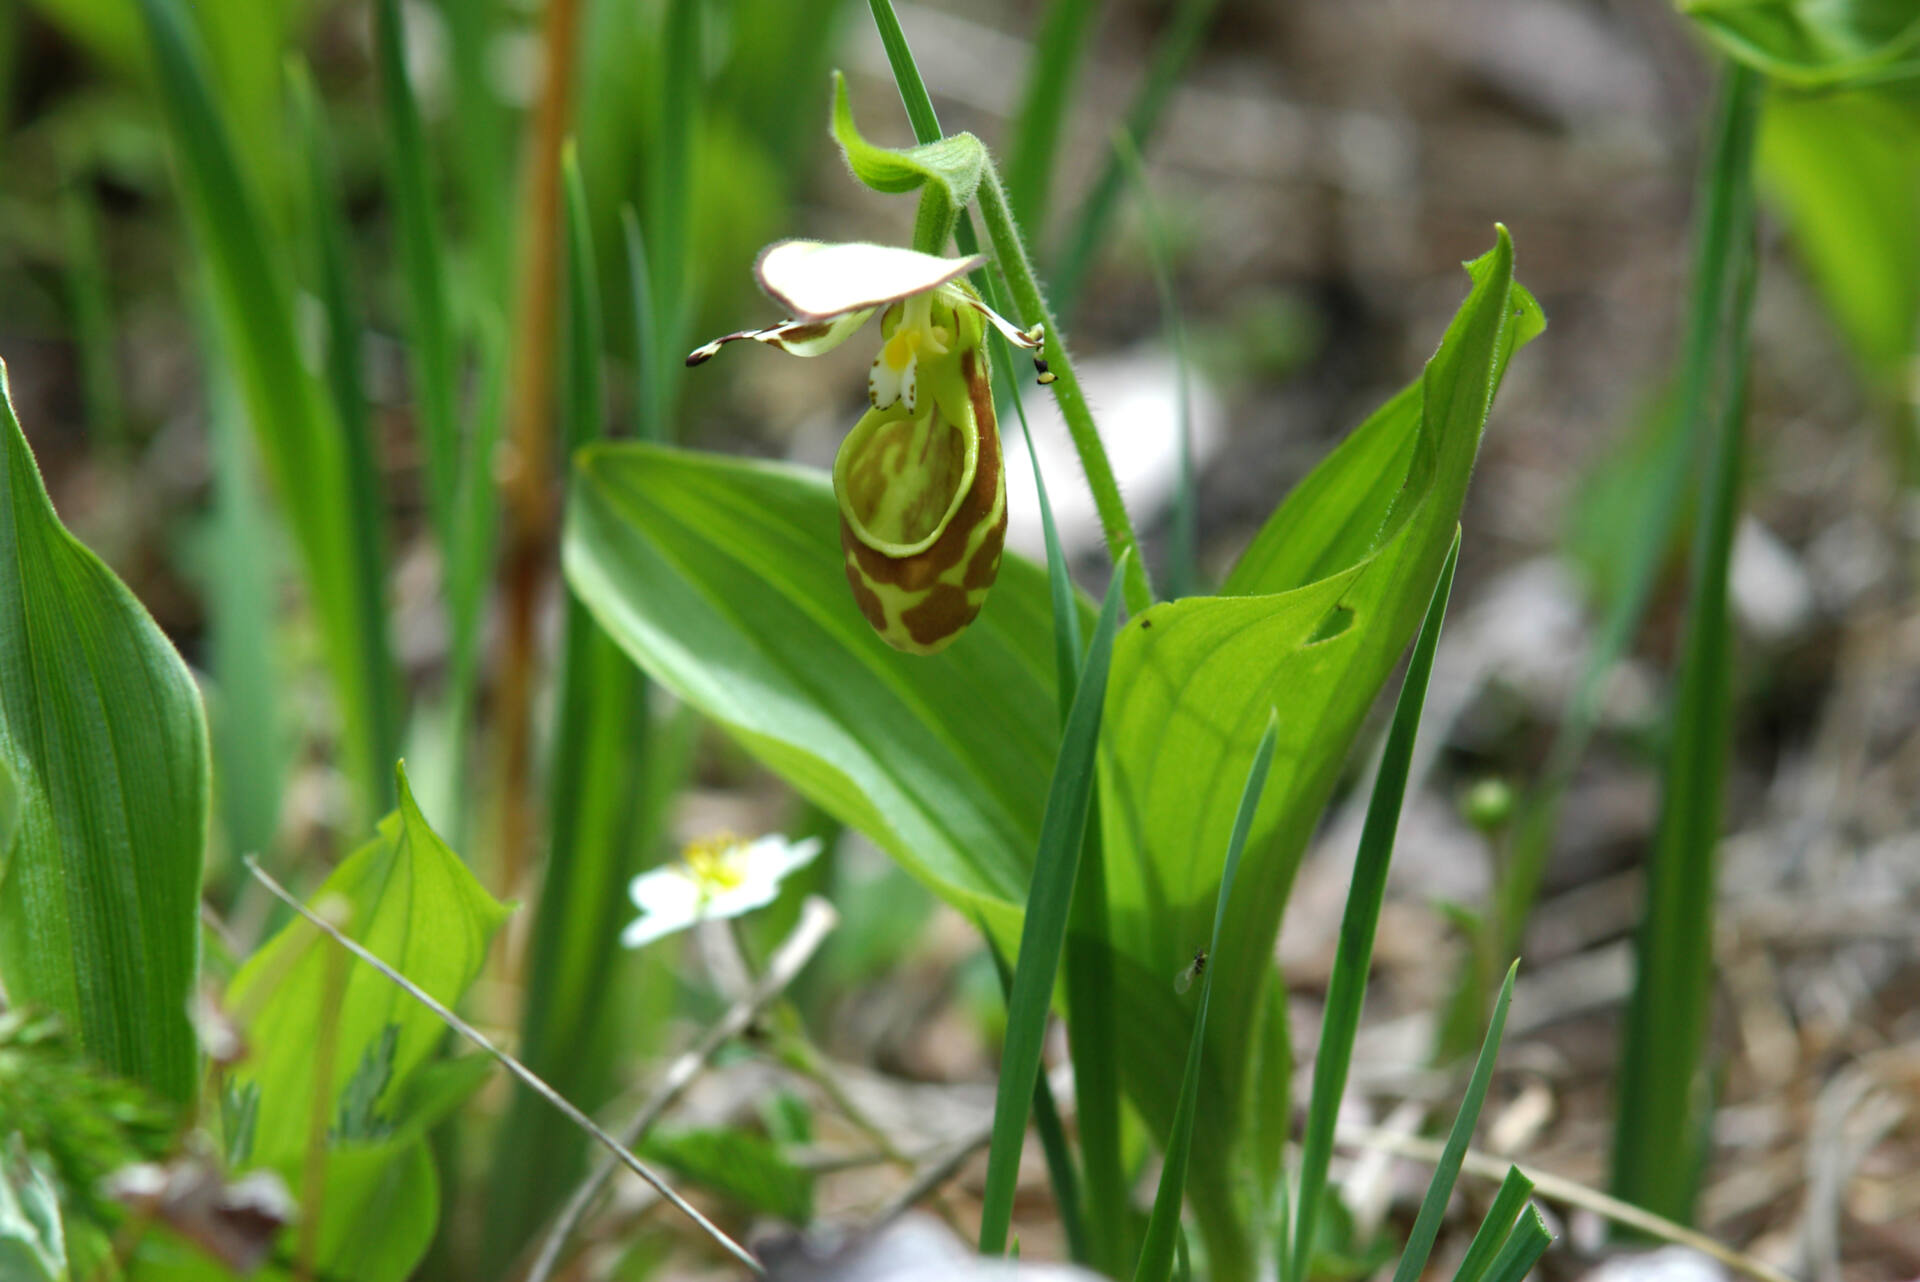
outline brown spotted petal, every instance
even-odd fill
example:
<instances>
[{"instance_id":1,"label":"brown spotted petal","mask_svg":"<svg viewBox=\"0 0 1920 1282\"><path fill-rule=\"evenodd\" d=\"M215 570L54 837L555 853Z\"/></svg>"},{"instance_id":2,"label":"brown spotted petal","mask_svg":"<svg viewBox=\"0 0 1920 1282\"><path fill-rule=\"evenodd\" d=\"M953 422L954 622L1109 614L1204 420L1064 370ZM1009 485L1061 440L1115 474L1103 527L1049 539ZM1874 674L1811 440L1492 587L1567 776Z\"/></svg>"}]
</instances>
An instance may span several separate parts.
<instances>
[{"instance_id":1,"label":"brown spotted petal","mask_svg":"<svg viewBox=\"0 0 1920 1282\"><path fill-rule=\"evenodd\" d=\"M829 320L793 319L765 329L739 331L716 338L696 349L685 358L686 365L692 367L705 363L729 343L749 340L776 347L791 354L806 357L819 355L836 347L865 323L872 313L872 308L853 312Z\"/></svg>"},{"instance_id":2,"label":"brown spotted petal","mask_svg":"<svg viewBox=\"0 0 1920 1282\"><path fill-rule=\"evenodd\" d=\"M834 478L847 576L860 611L888 643L911 654L933 654L948 646L977 615L999 570L1007 522L1004 471L984 352L977 346L958 355L952 394L923 397L918 417L897 408L867 412L845 440L835 461Z\"/></svg>"}]
</instances>

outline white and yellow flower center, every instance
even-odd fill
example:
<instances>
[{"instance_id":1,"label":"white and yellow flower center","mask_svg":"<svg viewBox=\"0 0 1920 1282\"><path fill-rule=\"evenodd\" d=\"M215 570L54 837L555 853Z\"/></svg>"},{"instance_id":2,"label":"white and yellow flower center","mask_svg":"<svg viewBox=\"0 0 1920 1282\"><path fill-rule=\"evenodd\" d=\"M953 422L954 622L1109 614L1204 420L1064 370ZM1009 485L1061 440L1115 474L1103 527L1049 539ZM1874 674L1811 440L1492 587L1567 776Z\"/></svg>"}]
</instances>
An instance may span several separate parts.
<instances>
[{"instance_id":1,"label":"white and yellow flower center","mask_svg":"<svg viewBox=\"0 0 1920 1282\"><path fill-rule=\"evenodd\" d=\"M739 887L745 883L747 876L743 858L747 847L736 838L725 834L691 842L682 852L681 860L689 877L700 891L703 898L710 898Z\"/></svg>"},{"instance_id":2,"label":"white and yellow flower center","mask_svg":"<svg viewBox=\"0 0 1920 1282\"><path fill-rule=\"evenodd\" d=\"M877 410L901 404L910 415L918 412L918 363L922 357L933 358L949 355L953 334L951 326L936 324L932 305L937 293L918 294L894 305L883 319L883 331L891 321L892 330L885 339L869 373L870 404Z\"/></svg>"}]
</instances>

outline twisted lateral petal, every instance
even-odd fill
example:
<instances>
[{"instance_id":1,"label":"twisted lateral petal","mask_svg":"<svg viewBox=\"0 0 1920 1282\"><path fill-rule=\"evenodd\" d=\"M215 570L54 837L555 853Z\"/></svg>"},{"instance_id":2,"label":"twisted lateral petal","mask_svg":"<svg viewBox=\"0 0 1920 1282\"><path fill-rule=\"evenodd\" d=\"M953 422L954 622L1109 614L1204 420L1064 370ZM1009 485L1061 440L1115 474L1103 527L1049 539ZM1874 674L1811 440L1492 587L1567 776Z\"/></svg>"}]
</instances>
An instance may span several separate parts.
<instances>
[{"instance_id":1,"label":"twisted lateral petal","mask_svg":"<svg viewBox=\"0 0 1920 1282\"><path fill-rule=\"evenodd\" d=\"M857 606L889 645L912 654L934 654L948 646L977 615L999 570L1007 520L1004 471L984 353L975 348L961 353L955 372L959 395L934 395L930 409L917 418L870 410L843 443L834 470L846 572Z\"/></svg>"},{"instance_id":2,"label":"twisted lateral petal","mask_svg":"<svg viewBox=\"0 0 1920 1282\"><path fill-rule=\"evenodd\" d=\"M725 344L737 341L750 340L773 346L797 356L817 356L838 346L865 323L872 313L872 308L849 313L831 320L788 320L764 329L733 332L715 339L690 352L684 363L690 367L705 363L718 353Z\"/></svg>"},{"instance_id":3,"label":"twisted lateral petal","mask_svg":"<svg viewBox=\"0 0 1920 1282\"><path fill-rule=\"evenodd\" d=\"M802 320L829 320L854 311L868 310L936 289L985 264L984 254L950 260L909 249L868 243L832 243L788 239L769 246L761 254L754 268L762 289Z\"/></svg>"}]
</instances>

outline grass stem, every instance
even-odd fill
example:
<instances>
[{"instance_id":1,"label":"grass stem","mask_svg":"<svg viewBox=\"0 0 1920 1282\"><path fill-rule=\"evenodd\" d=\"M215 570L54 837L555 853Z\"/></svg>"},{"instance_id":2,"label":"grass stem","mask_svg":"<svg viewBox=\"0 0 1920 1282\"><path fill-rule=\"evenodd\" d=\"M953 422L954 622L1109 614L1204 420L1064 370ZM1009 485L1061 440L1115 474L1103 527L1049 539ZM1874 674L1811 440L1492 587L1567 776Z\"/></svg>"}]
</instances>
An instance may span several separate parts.
<instances>
[{"instance_id":1,"label":"grass stem","mask_svg":"<svg viewBox=\"0 0 1920 1282\"><path fill-rule=\"evenodd\" d=\"M1720 386L1721 403L1710 433L1703 425L1698 435L1709 443L1691 559L1689 609L1674 700L1675 718L1667 754L1661 816L1647 870L1647 905L1636 943L1636 982L1628 1013L1617 1099L1613 1183L1619 1195L1680 1223L1690 1221L1697 1188L1705 1119L1699 1104L1712 974L1713 908L1730 730L1733 645L1728 592L1733 536L1738 521L1750 312L1757 268L1753 239L1752 168L1761 86L1757 72L1732 64L1725 73L1711 157L1708 204L1722 212L1730 292L1710 316L1720 339L1710 354L1690 349L1689 358L1705 358L1705 368L1685 371L1689 383ZM1705 413L1704 395L1692 408Z\"/></svg>"}]
</instances>

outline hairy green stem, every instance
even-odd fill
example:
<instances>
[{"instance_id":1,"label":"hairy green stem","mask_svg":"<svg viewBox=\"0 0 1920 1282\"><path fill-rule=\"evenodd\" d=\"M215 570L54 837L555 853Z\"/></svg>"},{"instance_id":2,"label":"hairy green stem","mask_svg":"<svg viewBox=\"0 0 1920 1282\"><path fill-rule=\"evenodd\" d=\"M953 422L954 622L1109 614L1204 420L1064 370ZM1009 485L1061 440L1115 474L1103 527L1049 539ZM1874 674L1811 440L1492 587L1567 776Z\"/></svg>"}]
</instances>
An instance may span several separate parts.
<instances>
[{"instance_id":1,"label":"hairy green stem","mask_svg":"<svg viewBox=\"0 0 1920 1282\"><path fill-rule=\"evenodd\" d=\"M1045 326L1048 364L1055 376L1055 394L1093 494L1110 553L1117 566L1127 551L1136 552L1126 563L1125 597L1130 613L1141 613L1152 604L1151 590L1130 521L1090 409L1054 317L1037 282L1023 242L1012 217L998 173L989 160L977 195L987 233L1022 321Z\"/></svg>"}]
</instances>

